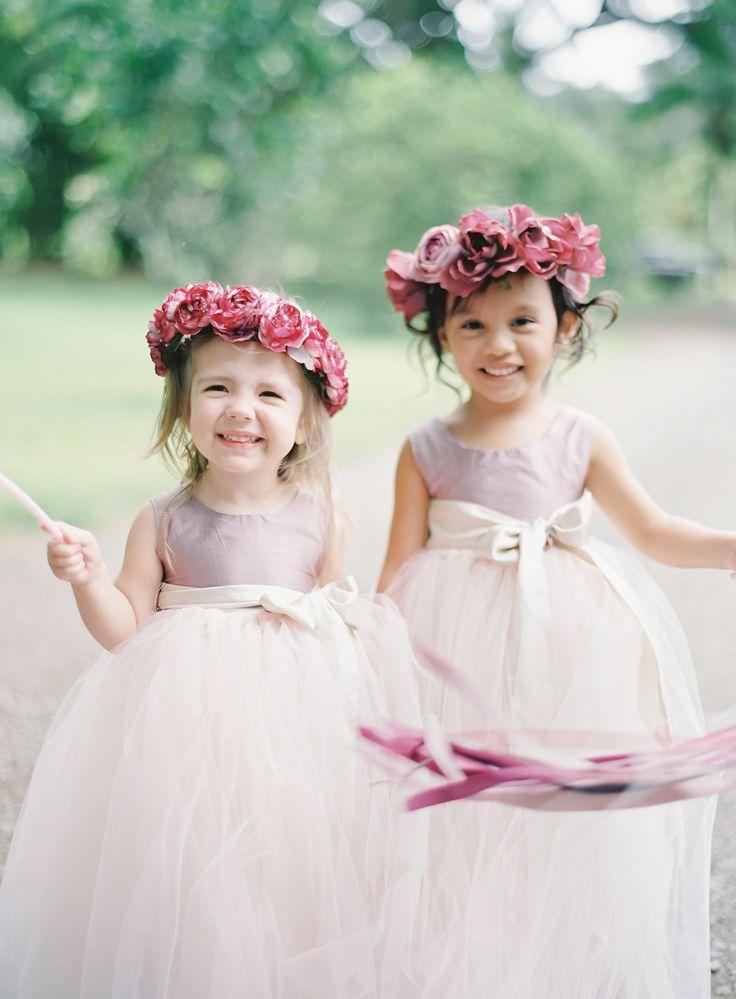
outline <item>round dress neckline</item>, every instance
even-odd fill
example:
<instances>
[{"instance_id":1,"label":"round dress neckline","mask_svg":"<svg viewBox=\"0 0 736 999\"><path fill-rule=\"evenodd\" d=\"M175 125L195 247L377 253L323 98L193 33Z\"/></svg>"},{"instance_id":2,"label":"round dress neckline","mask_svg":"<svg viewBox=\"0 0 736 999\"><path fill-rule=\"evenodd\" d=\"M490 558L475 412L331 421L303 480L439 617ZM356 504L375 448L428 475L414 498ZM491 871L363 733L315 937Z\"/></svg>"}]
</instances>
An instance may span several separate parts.
<instances>
[{"instance_id":1,"label":"round dress neckline","mask_svg":"<svg viewBox=\"0 0 736 999\"><path fill-rule=\"evenodd\" d=\"M460 448L482 454L508 454L527 450L545 441L555 428L563 413L568 412L567 407L561 405L542 434L530 442L505 448L483 448L468 444L460 440L452 431L445 421L439 417L433 418L445 435Z\"/></svg>"},{"instance_id":2,"label":"round dress neckline","mask_svg":"<svg viewBox=\"0 0 736 999\"><path fill-rule=\"evenodd\" d=\"M253 517L260 517L266 519L274 517L287 511L294 505L303 492L298 486L295 494L285 505L272 511L264 512L229 513L216 510L201 501L192 493L190 496L190 502L193 501L196 505L217 516L234 518Z\"/></svg>"}]
</instances>

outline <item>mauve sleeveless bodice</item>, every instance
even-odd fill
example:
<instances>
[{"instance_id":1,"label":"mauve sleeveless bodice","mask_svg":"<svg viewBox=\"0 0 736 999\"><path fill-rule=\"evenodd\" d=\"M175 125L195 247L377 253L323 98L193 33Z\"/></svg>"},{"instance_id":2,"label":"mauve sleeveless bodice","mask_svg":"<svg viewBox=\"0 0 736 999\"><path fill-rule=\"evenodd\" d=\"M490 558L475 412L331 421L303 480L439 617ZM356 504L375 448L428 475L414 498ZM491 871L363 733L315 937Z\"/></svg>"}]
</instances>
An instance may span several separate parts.
<instances>
[{"instance_id":1,"label":"mauve sleeveless bodice","mask_svg":"<svg viewBox=\"0 0 736 999\"><path fill-rule=\"evenodd\" d=\"M329 517L327 504L301 488L286 507L272 514L229 514L217 512L191 496L179 504L180 487L150 499L156 522L157 552L164 566L164 581L171 584L194 587L209 587L240 584L267 584L308 592L317 584L318 573L326 552ZM166 505L172 500L167 529L167 539L172 565L164 556L162 529Z\"/></svg>"},{"instance_id":2,"label":"mauve sleeveless bodice","mask_svg":"<svg viewBox=\"0 0 736 999\"><path fill-rule=\"evenodd\" d=\"M510 516L526 520L546 517L558 508L579 498L583 490L590 457L591 425L584 414L565 407L560 409L545 433L530 444L501 450L481 449L467 445L458 440L444 421L435 417L422 424L409 434L409 440L415 462L425 482L431 498L460 500L479 504Z\"/></svg>"}]
</instances>

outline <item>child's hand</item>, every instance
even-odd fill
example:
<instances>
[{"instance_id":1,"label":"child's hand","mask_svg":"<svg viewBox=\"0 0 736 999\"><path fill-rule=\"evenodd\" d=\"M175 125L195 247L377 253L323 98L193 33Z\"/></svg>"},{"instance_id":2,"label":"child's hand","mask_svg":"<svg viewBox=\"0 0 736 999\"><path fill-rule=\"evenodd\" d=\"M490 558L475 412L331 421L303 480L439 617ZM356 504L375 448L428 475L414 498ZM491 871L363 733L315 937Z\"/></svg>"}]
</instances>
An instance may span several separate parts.
<instances>
[{"instance_id":1,"label":"child's hand","mask_svg":"<svg viewBox=\"0 0 736 999\"><path fill-rule=\"evenodd\" d=\"M48 563L55 576L76 586L85 585L96 578L102 564L100 549L94 536L88 531L60 522L55 522L63 536L63 541L49 540L47 548Z\"/></svg>"}]
</instances>

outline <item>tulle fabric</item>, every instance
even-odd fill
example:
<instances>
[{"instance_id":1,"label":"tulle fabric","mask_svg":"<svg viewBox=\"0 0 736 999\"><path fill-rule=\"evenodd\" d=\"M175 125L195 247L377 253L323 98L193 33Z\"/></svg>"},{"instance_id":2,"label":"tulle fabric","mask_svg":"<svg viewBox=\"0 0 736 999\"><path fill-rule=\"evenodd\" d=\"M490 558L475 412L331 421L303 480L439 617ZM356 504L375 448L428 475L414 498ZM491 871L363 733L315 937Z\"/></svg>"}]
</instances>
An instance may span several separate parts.
<instances>
[{"instance_id":1,"label":"tulle fabric","mask_svg":"<svg viewBox=\"0 0 736 999\"><path fill-rule=\"evenodd\" d=\"M316 628L258 608L188 606L162 611L113 653L105 653L65 698L42 749L16 829L0 894L0 995L20 999L265 999L374 997L402 999L415 993L413 957L431 943L421 893L426 851L426 817L403 813L400 793L356 746L355 720L371 717L418 715L410 653L400 617L390 603L352 600L349 625L333 607L321 606Z\"/></svg>"},{"instance_id":2,"label":"tulle fabric","mask_svg":"<svg viewBox=\"0 0 736 999\"><path fill-rule=\"evenodd\" d=\"M434 856L442 856L444 883L437 882L437 924L446 926L443 946L437 950L437 966L428 973L425 999L530 999L705 999L710 995L708 897L713 798L629 811L565 814L542 813L470 800L431 809L430 843ZM466 685L427 683L422 692L424 709L438 716L447 732L504 732L510 749L537 755L654 747L671 738L701 734L703 721L685 637L662 593L632 558L592 540L576 551L554 545L542 553L542 585L552 610L546 624L528 620L528 596L521 593L518 564L501 564L471 549L423 549L402 566L388 590L406 617L417 651L426 650L455 669ZM452 835L444 823L452 816Z\"/></svg>"}]
</instances>

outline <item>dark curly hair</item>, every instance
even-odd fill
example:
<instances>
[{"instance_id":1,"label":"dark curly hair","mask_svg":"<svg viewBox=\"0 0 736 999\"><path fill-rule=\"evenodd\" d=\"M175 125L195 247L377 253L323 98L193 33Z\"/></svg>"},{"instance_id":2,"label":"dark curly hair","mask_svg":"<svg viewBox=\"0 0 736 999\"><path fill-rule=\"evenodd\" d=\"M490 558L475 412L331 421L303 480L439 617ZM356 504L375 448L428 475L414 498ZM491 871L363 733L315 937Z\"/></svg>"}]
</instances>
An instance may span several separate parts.
<instances>
[{"instance_id":1,"label":"dark curly hair","mask_svg":"<svg viewBox=\"0 0 736 999\"><path fill-rule=\"evenodd\" d=\"M592 324L586 313L592 308L602 308L608 312L608 320L600 328L609 328L619 316L619 297L614 291L604 291L587 301L578 300L571 291L554 276L548 281L559 327L566 312L571 312L578 320L572 337L565 342L564 355L570 367L575 364L588 352L592 352L594 336L600 327ZM425 359L428 352L436 360L436 375L444 382L443 372L448 368L439 334L447 318L447 306L449 295L439 284L430 284L426 289L427 310L414 320L405 323L408 330L419 338L418 346ZM489 277L470 295L464 298L455 297L450 310L451 314L458 308L461 302L467 302L496 282L505 282L507 276L497 278ZM523 268L519 273L530 273Z\"/></svg>"}]
</instances>

